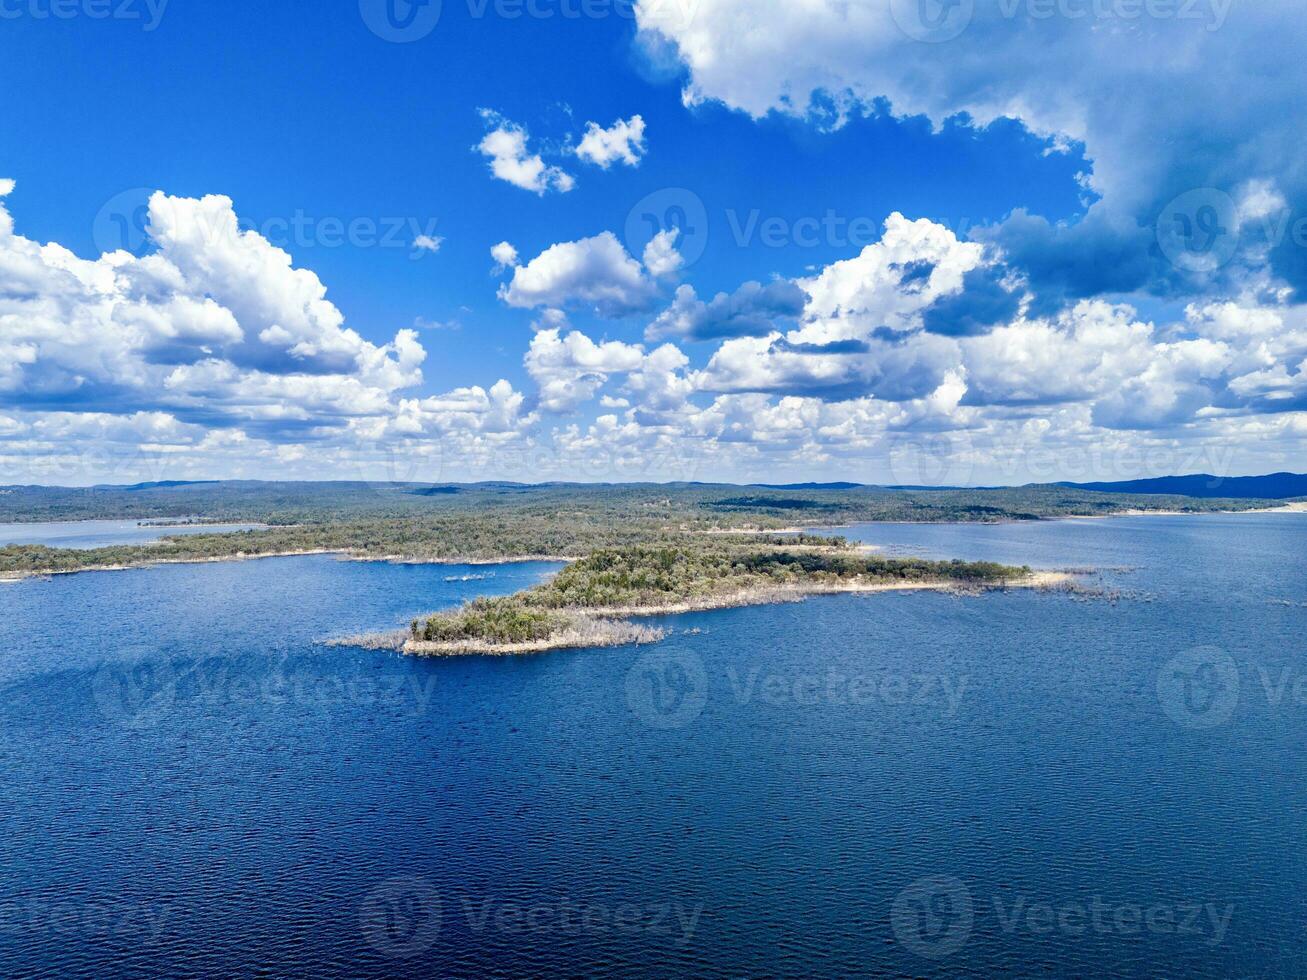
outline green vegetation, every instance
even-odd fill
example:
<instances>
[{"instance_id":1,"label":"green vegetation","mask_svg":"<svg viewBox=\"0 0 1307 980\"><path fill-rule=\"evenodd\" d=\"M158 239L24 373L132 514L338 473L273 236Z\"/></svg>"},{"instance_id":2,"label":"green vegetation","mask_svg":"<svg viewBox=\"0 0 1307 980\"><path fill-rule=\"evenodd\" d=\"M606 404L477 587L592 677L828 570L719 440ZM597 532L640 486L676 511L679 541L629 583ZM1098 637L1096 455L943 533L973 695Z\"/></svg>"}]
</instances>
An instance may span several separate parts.
<instances>
[{"instance_id":1,"label":"green vegetation","mask_svg":"<svg viewBox=\"0 0 1307 980\"><path fill-rule=\"evenodd\" d=\"M604 549L568 566L548 583L524 595L527 603L552 608L597 608L648 607L716 596L724 592L771 586L836 583L855 580L874 582L937 581L978 582L1016 576L1028 571L989 563L946 562L869 557L845 548L841 539L827 540L820 546L775 546L762 551L755 546L724 547L642 546L622 550Z\"/></svg>"},{"instance_id":2,"label":"green vegetation","mask_svg":"<svg viewBox=\"0 0 1307 980\"><path fill-rule=\"evenodd\" d=\"M850 548L841 540L822 539L822 544L786 543L642 545L621 549L602 549L568 566L550 581L512 596L476 599L459 609L413 622L411 632L420 652L451 652L518 644L571 645L571 637L581 638L588 646L605 640L587 627L597 618L644 614L679 608L705 608L821 591L934 584L944 586L973 587L1003 585L1030 575L1030 570L991 563L870 557ZM613 639L624 643L627 633L618 630Z\"/></svg>"},{"instance_id":3,"label":"green vegetation","mask_svg":"<svg viewBox=\"0 0 1307 980\"><path fill-rule=\"evenodd\" d=\"M413 626L414 637L425 642L440 643L454 643L467 640L475 640L493 644L522 644L546 640L567 626L569 621L565 617L534 607L513 597L500 598L479 598L471 601L455 612L431 618Z\"/></svg>"},{"instance_id":4,"label":"green vegetation","mask_svg":"<svg viewBox=\"0 0 1307 980\"><path fill-rule=\"evenodd\" d=\"M601 550L645 545L675 546L708 531L741 528L776 530L798 523L827 526L867 521L996 521L1108 515L1128 510L1173 510L1193 512L1248 509L1272 502L1102 493L1052 486L991 490L896 491L873 488L792 488L781 490L690 484L654 485L452 485L230 482L122 488L0 488L0 522L111 518L147 521L194 520L272 524L267 530L173 537L156 544L77 550L11 546L0 549L0 576L77 571L81 569L331 550L357 558L421 561L494 561L525 557L577 557Z\"/></svg>"}]
</instances>

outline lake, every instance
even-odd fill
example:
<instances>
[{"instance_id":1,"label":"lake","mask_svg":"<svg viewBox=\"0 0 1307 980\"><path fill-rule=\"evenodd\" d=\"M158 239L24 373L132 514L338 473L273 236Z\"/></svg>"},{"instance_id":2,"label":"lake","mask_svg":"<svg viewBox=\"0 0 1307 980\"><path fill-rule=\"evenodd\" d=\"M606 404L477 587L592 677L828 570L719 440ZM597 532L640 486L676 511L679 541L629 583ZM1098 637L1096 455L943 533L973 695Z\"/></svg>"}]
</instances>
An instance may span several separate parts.
<instances>
[{"instance_id":1,"label":"lake","mask_svg":"<svg viewBox=\"0 0 1307 980\"><path fill-rule=\"evenodd\" d=\"M318 644L324 638L391 626L477 594L514 592L558 566L411 566L345 562L318 556L84 574L0 587L0 810L0 976L308 975L330 977L621 975L945 976L1050 975L1304 976L1307 791L1307 517L1264 514L991 525L871 525L837 532L903 553L1096 568L1105 599L1014 591L967 598L925 593L828 596L799 603L660 618L669 635L659 646L430 661Z\"/></svg>"},{"instance_id":2,"label":"lake","mask_svg":"<svg viewBox=\"0 0 1307 980\"><path fill-rule=\"evenodd\" d=\"M113 546L151 543L171 536L230 532L259 529L265 526L254 524L158 525L143 525L133 520L87 520L89 521L0 524L0 547L7 545L42 545L53 548L90 549Z\"/></svg>"}]
</instances>

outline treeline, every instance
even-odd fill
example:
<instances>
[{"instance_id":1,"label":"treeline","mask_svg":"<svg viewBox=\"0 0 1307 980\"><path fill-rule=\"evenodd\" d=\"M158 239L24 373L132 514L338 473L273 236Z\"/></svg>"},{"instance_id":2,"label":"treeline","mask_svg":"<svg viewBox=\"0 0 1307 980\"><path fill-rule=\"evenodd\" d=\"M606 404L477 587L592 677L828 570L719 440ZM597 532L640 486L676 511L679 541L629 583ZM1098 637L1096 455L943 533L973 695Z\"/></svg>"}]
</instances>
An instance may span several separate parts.
<instances>
[{"instance_id":1,"label":"treeline","mask_svg":"<svg viewBox=\"0 0 1307 980\"><path fill-rule=\"evenodd\" d=\"M778 490L690 485L583 486L579 485L453 487L454 493L431 494L410 485L217 483L186 487L70 491L46 488L18 488L0 495L0 519L23 520L129 516L149 520L203 515L205 519L270 524L266 530L170 537L159 543L79 550L13 546L0 548L0 575L35 574L155 562L332 550L363 558L392 558L416 561L493 561L523 557L579 557L604 549L676 544L689 535L736 529L777 530L795 523L834 525L866 521L993 521L1105 515L1128 509L1205 510L1250 508L1260 502L1104 494L1057 487L964 491Z\"/></svg>"},{"instance_id":2,"label":"treeline","mask_svg":"<svg viewBox=\"0 0 1307 980\"><path fill-rule=\"evenodd\" d=\"M618 615L631 608L651 609L788 586L821 586L855 582L868 584L953 583L964 585L994 585L1029 574L1030 570L986 562L932 561L915 558L867 557L826 539L823 546L723 546L706 544L644 545L620 549L603 549L567 566L555 577L540 586L506 597L476 599L455 610L413 622L412 638L424 643L484 642L494 644L518 644L544 640L577 622L569 613Z\"/></svg>"},{"instance_id":3,"label":"treeline","mask_svg":"<svg viewBox=\"0 0 1307 980\"><path fill-rule=\"evenodd\" d=\"M356 523L505 510L515 512L580 510L611 515L637 516L650 511L699 519L746 520L762 516L831 522L887 520L932 521L1034 519L1060 516L1109 514L1129 509L1234 510L1270 504L1266 501L1097 492L1053 485L998 489L905 491L864 488L770 490L758 487L688 484L550 484L534 486L511 484L437 485L375 483L267 483L241 481L121 488L0 487L0 522L106 519L144 520L202 518L216 522L288 524Z\"/></svg>"}]
</instances>

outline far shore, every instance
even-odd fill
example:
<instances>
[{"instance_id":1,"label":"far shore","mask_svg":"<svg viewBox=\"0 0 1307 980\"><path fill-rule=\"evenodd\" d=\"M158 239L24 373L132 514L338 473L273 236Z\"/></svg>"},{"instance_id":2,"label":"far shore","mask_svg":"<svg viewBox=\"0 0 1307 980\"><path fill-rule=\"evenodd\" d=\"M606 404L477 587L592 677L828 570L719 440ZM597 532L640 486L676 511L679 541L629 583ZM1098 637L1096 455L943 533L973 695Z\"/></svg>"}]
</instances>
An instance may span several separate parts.
<instances>
[{"instance_id":1,"label":"far shore","mask_svg":"<svg viewBox=\"0 0 1307 980\"><path fill-rule=\"evenodd\" d=\"M1244 514L1307 514L1307 500L1291 500L1276 507L1252 507L1242 511L1149 511L1132 509L1127 511L1118 511L1114 514L1069 514L1064 517L1053 517L1053 520L1110 520L1114 517L1203 517L1218 516L1237 517Z\"/></svg>"},{"instance_id":2,"label":"far shore","mask_svg":"<svg viewBox=\"0 0 1307 980\"><path fill-rule=\"evenodd\" d=\"M336 550L324 549L259 553L236 553L231 555L182 558L153 558L135 563L92 565L68 569L41 570L5 573L0 574L0 582L12 583L33 579L46 579L52 577L97 572L115 572L145 569L162 565L206 564L257 560L269 558L294 557L312 555L343 554Z\"/></svg>"},{"instance_id":3,"label":"far shore","mask_svg":"<svg viewBox=\"0 0 1307 980\"><path fill-rule=\"evenodd\" d=\"M580 559L575 556L547 555L518 555L487 558L453 556L430 558L398 554L370 556L338 548L323 548L255 553L236 552L229 555L178 558L150 557L135 562L85 566L74 568L38 570L0 573L0 583L10 583L90 572L115 572L147 568L160 565L199 564L319 555L336 555L347 561L442 566L464 565L476 567L535 562L554 563L571 563ZM1233 515L1279 513L1307 513L1307 501L1289 501L1279 506L1244 510L1203 511L1149 510L1132 509L1110 514L1068 515L1043 520L1105 520L1124 517ZM766 528L740 527L704 529L706 535L757 535L794 534L815 531L834 531L871 524L907 524L914 525L978 523L1029 523L1015 520L1002 520L990 522L861 521L850 524L820 524L804 527ZM863 551L883 550L879 545L858 543L854 546ZM145 543L140 547L167 547L167 541Z\"/></svg>"},{"instance_id":4,"label":"far shore","mask_svg":"<svg viewBox=\"0 0 1307 980\"><path fill-rule=\"evenodd\" d=\"M0 573L0 583L15 583L33 579L40 580L58 576L98 572L116 572L138 570L164 565L186 565L250 561L266 559L322 555L336 555L343 561L373 563L444 566L464 565L477 567L536 562L551 563L565 563L578 560L574 558L551 556L514 556L498 558L417 558L406 556L365 556L338 549L305 549L262 553L248 553L240 552L229 555L180 558L153 558L132 563L82 566L77 568Z\"/></svg>"}]
</instances>

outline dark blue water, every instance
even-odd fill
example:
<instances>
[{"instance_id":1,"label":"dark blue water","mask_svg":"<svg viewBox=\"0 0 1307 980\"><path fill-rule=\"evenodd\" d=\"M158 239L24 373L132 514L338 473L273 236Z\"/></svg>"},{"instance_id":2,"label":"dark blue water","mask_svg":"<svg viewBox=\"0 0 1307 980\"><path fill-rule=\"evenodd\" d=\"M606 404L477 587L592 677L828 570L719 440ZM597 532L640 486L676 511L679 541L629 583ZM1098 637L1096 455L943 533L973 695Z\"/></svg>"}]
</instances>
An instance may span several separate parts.
<instances>
[{"instance_id":1,"label":"dark blue water","mask_svg":"<svg viewBox=\"0 0 1307 980\"><path fill-rule=\"evenodd\" d=\"M181 525L143 525L133 520L88 520L90 521L0 524L0 545L43 545L56 548L89 549L120 545L149 543L171 536L217 533L258 529L264 525L239 524Z\"/></svg>"},{"instance_id":2,"label":"dark blue water","mask_svg":"<svg viewBox=\"0 0 1307 980\"><path fill-rule=\"evenodd\" d=\"M121 976L948 975L1299 976L1307 972L1307 802L1307 520L1297 514L989 526L870 526L859 537L900 549L1048 565L1100 566L1116 601L1014 592L967 599L928 594L829 597L798 604L669 617L662 645L522 658L427 661L314 644L317 638L395 624L478 591L511 591L544 573L544 566L499 567L490 581L446 582L482 570L342 563L322 556L73 576L0 588L0 813L0 976Z\"/></svg>"}]
</instances>

